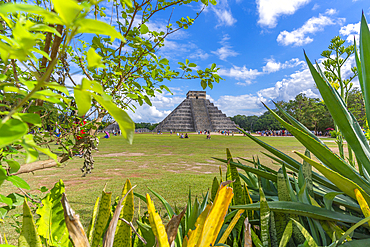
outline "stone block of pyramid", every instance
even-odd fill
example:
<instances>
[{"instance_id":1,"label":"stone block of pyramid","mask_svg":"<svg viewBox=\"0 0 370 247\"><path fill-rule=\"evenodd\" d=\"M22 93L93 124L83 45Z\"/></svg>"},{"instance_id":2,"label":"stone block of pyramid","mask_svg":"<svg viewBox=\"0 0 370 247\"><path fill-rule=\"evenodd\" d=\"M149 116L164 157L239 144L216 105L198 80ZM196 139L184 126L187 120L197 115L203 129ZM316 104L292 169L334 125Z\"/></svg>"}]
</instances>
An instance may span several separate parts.
<instances>
[{"instance_id":1,"label":"stone block of pyramid","mask_svg":"<svg viewBox=\"0 0 370 247\"><path fill-rule=\"evenodd\" d=\"M168 132L172 130L174 132L194 132L207 130L212 131L238 131L237 125L212 103L206 98L206 91L189 91L185 100L183 101L153 130L155 131Z\"/></svg>"}]
</instances>

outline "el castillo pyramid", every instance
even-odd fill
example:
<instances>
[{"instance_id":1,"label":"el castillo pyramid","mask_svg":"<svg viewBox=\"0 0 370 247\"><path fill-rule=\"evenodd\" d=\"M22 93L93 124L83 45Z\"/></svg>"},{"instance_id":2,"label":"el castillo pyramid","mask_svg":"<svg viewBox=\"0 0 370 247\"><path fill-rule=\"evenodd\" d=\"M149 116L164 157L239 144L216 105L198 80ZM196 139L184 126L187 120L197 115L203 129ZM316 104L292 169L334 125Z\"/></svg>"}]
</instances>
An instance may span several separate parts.
<instances>
[{"instance_id":1,"label":"el castillo pyramid","mask_svg":"<svg viewBox=\"0 0 370 247\"><path fill-rule=\"evenodd\" d=\"M238 131L237 125L212 103L206 98L206 91L189 91L185 100L172 111L154 130L156 132L160 131L163 132L168 132L172 130L174 132L192 132L208 130L211 131Z\"/></svg>"}]
</instances>

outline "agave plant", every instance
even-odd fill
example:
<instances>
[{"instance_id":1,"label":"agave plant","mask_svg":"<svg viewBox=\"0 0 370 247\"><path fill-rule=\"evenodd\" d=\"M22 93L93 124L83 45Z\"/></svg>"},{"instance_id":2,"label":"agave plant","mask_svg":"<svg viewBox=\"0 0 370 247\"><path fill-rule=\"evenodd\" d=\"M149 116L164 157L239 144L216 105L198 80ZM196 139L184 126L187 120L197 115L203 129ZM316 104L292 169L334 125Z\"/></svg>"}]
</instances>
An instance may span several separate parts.
<instances>
[{"instance_id":1,"label":"agave plant","mask_svg":"<svg viewBox=\"0 0 370 247\"><path fill-rule=\"evenodd\" d=\"M147 211L142 217L139 210L135 228L133 224L134 216L134 195L130 180L126 181L122 191L122 196L117 198L112 205L112 194L103 190L101 199L97 198L91 218L89 227L86 231L80 222L79 217L74 211L66 198L64 184L61 179L45 197L36 212L39 216L35 222L26 199L23 204L23 220L22 229L18 241L18 246L30 246L34 247L49 246L71 246L86 247L101 246L108 247L119 246L138 247L145 246L149 247L160 246L182 246L186 247L207 246L214 246L216 242L221 243L226 240L228 236L233 229L244 210L238 214L227 215L229 206L234 196L233 190L230 185L231 181L220 182L210 200L207 192L201 204L196 198L193 205L191 201L191 195L189 191L189 199L187 207L180 213L177 208L173 209L164 198L155 192L150 190L163 204L166 209L169 221L165 227L149 195L143 196L136 193L134 194L147 204Z\"/></svg>"},{"instance_id":2,"label":"agave plant","mask_svg":"<svg viewBox=\"0 0 370 247\"><path fill-rule=\"evenodd\" d=\"M370 245L369 225L370 215L369 205L370 201L370 145L357 121L346 107L345 103L336 90L331 85L325 77L318 64L314 66L305 54L306 61L317 86L334 120L355 156L357 164L353 163L351 158L345 160L331 150L304 126L277 105L275 106L285 115L286 121L265 105L275 118L307 148L306 154L294 151L304 162L300 162L245 132L247 136L270 152L271 154L264 153L282 168L277 172L259 163L258 159L252 160L243 160L255 165L255 168L234 161L217 159L233 166L244 170L246 175L240 173L240 177L245 181L251 192L251 197L255 203L246 205L232 205L230 209L258 210L261 217L252 218L258 221L259 227L252 227L250 231L257 231L252 240L256 246L298 246L302 244L306 246L338 246L342 244L346 246L365 246ZM368 123L370 118L370 32L364 15L362 15L360 41L360 56L355 49L355 54L360 84L364 97ZM275 227L276 231L271 230L271 225ZM312 171L312 166L319 172ZM262 181L258 188L258 180ZM270 232L263 231L270 228ZM316 159L311 158L312 154Z\"/></svg>"}]
</instances>

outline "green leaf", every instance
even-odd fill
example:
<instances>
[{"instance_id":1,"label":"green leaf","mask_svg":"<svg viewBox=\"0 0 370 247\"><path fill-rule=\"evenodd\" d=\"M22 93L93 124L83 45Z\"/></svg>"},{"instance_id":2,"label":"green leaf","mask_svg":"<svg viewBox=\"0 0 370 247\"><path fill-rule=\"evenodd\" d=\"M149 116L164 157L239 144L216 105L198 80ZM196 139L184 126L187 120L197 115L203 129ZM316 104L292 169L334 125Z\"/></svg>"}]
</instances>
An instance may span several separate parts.
<instances>
[{"instance_id":1,"label":"green leaf","mask_svg":"<svg viewBox=\"0 0 370 247\"><path fill-rule=\"evenodd\" d=\"M138 219L137 221L138 227L144 238L147 242L147 243L146 247L151 247L155 246L156 242L156 239L154 234L151 228L151 226L141 222Z\"/></svg>"},{"instance_id":2,"label":"green leaf","mask_svg":"<svg viewBox=\"0 0 370 247\"><path fill-rule=\"evenodd\" d=\"M194 63L190 63L189 62L188 67L195 67L198 66Z\"/></svg>"},{"instance_id":3,"label":"green leaf","mask_svg":"<svg viewBox=\"0 0 370 247\"><path fill-rule=\"evenodd\" d=\"M39 155L37 151L29 146L23 143L22 145L24 148L26 152L26 158L25 162L27 163L31 163L36 161Z\"/></svg>"},{"instance_id":4,"label":"green leaf","mask_svg":"<svg viewBox=\"0 0 370 247\"><path fill-rule=\"evenodd\" d=\"M132 222L134 214L134 197L132 189L131 191L132 186L130 181L131 180L127 179L123 189L122 192L122 198L126 195L129 190L130 192L125 198L122 203L123 207L120 214L120 218L122 218L128 221L128 222ZM113 247L126 246L131 246L132 244L132 236L131 227L122 221L120 220L117 225L117 227L113 245Z\"/></svg>"},{"instance_id":5,"label":"green leaf","mask_svg":"<svg viewBox=\"0 0 370 247\"><path fill-rule=\"evenodd\" d=\"M318 142L313 138L305 133L288 124L273 111L266 106L266 107L275 118L291 133L313 154L322 162L331 169L339 173L357 184L370 194L370 187L369 183L362 179L358 173L354 168L350 166L342 159L325 146Z\"/></svg>"},{"instance_id":6,"label":"green leaf","mask_svg":"<svg viewBox=\"0 0 370 247\"><path fill-rule=\"evenodd\" d=\"M174 211L168 202L160 195L148 187L148 188L161 202L165 208L169 216L169 218L173 218L171 217L176 214L175 213Z\"/></svg>"},{"instance_id":7,"label":"green leaf","mask_svg":"<svg viewBox=\"0 0 370 247\"><path fill-rule=\"evenodd\" d=\"M33 31L46 32L52 33L61 38L61 34L54 28L44 24L36 24L29 28L29 31Z\"/></svg>"},{"instance_id":8,"label":"green leaf","mask_svg":"<svg viewBox=\"0 0 370 247\"><path fill-rule=\"evenodd\" d=\"M370 109L369 105L370 99L370 44L370 33L369 29L364 13L362 13L361 25L360 30L360 44L359 42L360 49L361 69L362 79L363 93L365 104L366 114L367 120L369 123L370 115ZM369 169L368 171L367 169L368 173L370 173Z\"/></svg>"},{"instance_id":9,"label":"green leaf","mask_svg":"<svg viewBox=\"0 0 370 247\"><path fill-rule=\"evenodd\" d=\"M158 62L161 64L168 65L169 64L169 60L165 58L162 59Z\"/></svg>"},{"instance_id":10,"label":"green leaf","mask_svg":"<svg viewBox=\"0 0 370 247\"><path fill-rule=\"evenodd\" d=\"M38 152L35 150L37 150L47 155L51 158L57 162L58 162L57 157L57 155L53 153L47 148L42 148L40 147L34 142L32 134L28 134L23 137L23 141L22 144L26 151L27 155L27 159L26 163L29 163L35 161L35 158L36 160L38 156Z\"/></svg>"},{"instance_id":11,"label":"green leaf","mask_svg":"<svg viewBox=\"0 0 370 247\"><path fill-rule=\"evenodd\" d=\"M8 212L8 210L3 207L1 207L0 210L0 219L4 219Z\"/></svg>"},{"instance_id":12,"label":"green leaf","mask_svg":"<svg viewBox=\"0 0 370 247\"><path fill-rule=\"evenodd\" d=\"M9 170L10 175L12 173L13 173L17 172L20 168L20 164L16 161L12 160L4 159L5 163L6 161L10 169Z\"/></svg>"},{"instance_id":13,"label":"green leaf","mask_svg":"<svg viewBox=\"0 0 370 247\"><path fill-rule=\"evenodd\" d=\"M27 182L26 182L21 178L17 176L8 176L6 180L12 183L13 183L13 185L19 188L25 189L28 190L30 189L30 187Z\"/></svg>"},{"instance_id":14,"label":"green leaf","mask_svg":"<svg viewBox=\"0 0 370 247\"><path fill-rule=\"evenodd\" d=\"M89 227L87 233L87 237L90 244L91 244L92 240L93 232L95 224L96 218L98 211L99 201L99 197L98 197L95 203L94 210L93 208L93 213L91 217Z\"/></svg>"},{"instance_id":15,"label":"green leaf","mask_svg":"<svg viewBox=\"0 0 370 247\"><path fill-rule=\"evenodd\" d=\"M330 192L326 194L325 195L323 199L325 206L326 209L329 210L333 210L332 207L332 203L335 197L338 195L345 194L341 192Z\"/></svg>"},{"instance_id":16,"label":"green leaf","mask_svg":"<svg viewBox=\"0 0 370 247\"><path fill-rule=\"evenodd\" d=\"M121 4L124 5L125 4L130 8L134 7L132 5L132 4L131 0L121 0Z\"/></svg>"},{"instance_id":17,"label":"green leaf","mask_svg":"<svg viewBox=\"0 0 370 247\"><path fill-rule=\"evenodd\" d=\"M74 95L76 102L78 110L78 115L81 116L85 115L91 107L91 102L92 96L91 98L91 93L87 91L82 89L79 87L75 87L74 90Z\"/></svg>"},{"instance_id":18,"label":"green leaf","mask_svg":"<svg viewBox=\"0 0 370 247\"><path fill-rule=\"evenodd\" d=\"M108 112L117 122L120 128L122 135L122 136L128 140L130 144L132 144L134 135L135 125L134 123L127 113L123 110L117 107L112 101L103 99L103 97L93 94L94 97L100 105L104 107Z\"/></svg>"},{"instance_id":19,"label":"green leaf","mask_svg":"<svg viewBox=\"0 0 370 247\"><path fill-rule=\"evenodd\" d=\"M269 246L271 245L270 238L269 230L270 214L270 210L267 202L262 188L260 183L259 191L260 195L260 217L261 233L260 235L263 246Z\"/></svg>"},{"instance_id":20,"label":"green leaf","mask_svg":"<svg viewBox=\"0 0 370 247\"><path fill-rule=\"evenodd\" d=\"M96 53L95 49L92 48L91 47L87 53L87 58L88 68L105 68L105 67L102 62L102 57L97 53Z\"/></svg>"},{"instance_id":21,"label":"green leaf","mask_svg":"<svg viewBox=\"0 0 370 247\"><path fill-rule=\"evenodd\" d=\"M53 5L55 10L63 21L66 26L69 26L75 20L78 15L83 9L84 8L80 5L79 5L77 1L73 0L52 0Z\"/></svg>"},{"instance_id":22,"label":"green leaf","mask_svg":"<svg viewBox=\"0 0 370 247\"><path fill-rule=\"evenodd\" d=\"M21 195L17 193L12 193L7 196L7 197L11 199L12 201L12 205L15 207L21 206L24 203L25 197L24 195Z\"/></svg>"},{"instance_id":23,"label":"green leaf","mask_svg":"<svg viewBox=\"0 0 370 247\"><path fill-rule=\"evenodd\" d=\"M99 82L88 80L90 79L83 78L82 81L81 88L84 90L90 90L99 94L103 94L104 90L102 86Z\"/></svg>"},{"instance_id":24,"label":"green leaf","mask_svg":"<svg viewBox=\"0 0 370 247\"><path fill-rule=\"evenodd\" d=\"M76 25L79 26L77 33L91 33L99 35L105 35L110 36L112 41L116 38L121 40L125 43L125 40L123 36L118 32L114 29L114 27L104 22L96 20L90 19L81 19L77 21L76 20Z\"/></svg>"},{"instance_id":25,"label":"green leaf","mask_svg":"<svg viewBox=\"0 0 370 247\"><path fill-rule=\"evenodd\" d=\"M331 211L325 209L299 202L279 201L268 201L268 205L271 211L297 215L309 217L314 219L321 220L337 221L349 223L356 223L362 219L351 215L350 215L337 212ZM255 204L240 205L230 206L231 209L260 210L260 203L253 203Z\"/></svg>"},{"instance_id":26,"label":"green leaf","mask_svg":"<svg viewBox=\"0 0 370 247\"><path fill-rule=\"evenodd\" d=\"M214 201L219 187L219 183L217 177L215 176L212 183L211 192L211 201Z\"/></svg>"},{"instance_id":27,"label":"green leaf","mask_svg":"<svg viewBox=\"0 0 370 247\"><path fill-rule=\"evenodd\" d=\"M368 98L364 97L365 92L365 88L363 84L362 67L358 52L357 47L356 40L354 37L354 50L356 65L358 74L358 78L361 90L362 93L363 91L363 98L365 102L365 107L367 104L367 99Z\"/></svg>"},{"instance_id":28,"label":"green leaf","mask_svg":"<svg viewBox=\"0 0 370 247\"><path fill-rule=\"evenodd\" d=\"M7 206L12 206L13 202L11 198L5 197L5 196L0 194L0 203L3 203L9 205Z\"/></svg>"},{"instance_id":29,"label":"green leaf","mask_svg":"<svg viewBox=\"0 0 370 247\"><path fill-rule=\"evenodd\" d=\"M294 159L277 149L262 141L241 129L240 129L245 135L261 146L276 156L290 165L294 167L295 167L298 171L301 165L298 161Z\"/></svg>"},{"instance_id":30,"label":"green leaf","mask_svg":"<svg viewBox=\"0 0 370 247\"><path fill-rule=\"evenodd\" d=\"M311 247L318 247L318 246L315 241L306 229L297 221L293 219L291 219L301 232L306 239L307 243L308 246Z\"/></svg>"},{"instance_id":31,"label":"green leaf","mask_svg":"<svg viewBox=\"0 0 370 247\"><path fill-rule=\"evenodd\" d=\"M2 14L5 16L9 13L24 12L36 14L40 15L44 17L44 21L51 24L63 24L63 22L57 14L50 11L44 9L36 5L12 3L7 3L9 4L5 4L1 5L0 12Z\"/></svg>"},{"instance_id":32,"label":"green leaf","mask_svg":"<svg viewBox=\"0 0 370 247\"><path fill-rule=\"evenodd\" d=\"M320 92L333 119L340 129L342 134L356 155L357 158L370 174L370 147L366 138L360 126L357 121L348 110L345 103L337 91L337 90L332 87L331 84L323 79L313 66L305 54L306 61L317 86Z\"/></svg>"},{"instance_id":33,"label":"green leaf","mask_svg":"<svg viewBox=\"0 0 370 247\"><path fill-rule=\"evenodd\" d=\"M1 148L14 142L18 140L24 135L28 132L28 128L27 124L17 119L10 119L3 124L0 121L0 148Z\"/></svg>"},{"instance_id":34,"label":"green leaf","mask_svg":"<svg viewBox=\"0 0 370 247\"><path fill-rule=\"evenodd\" d=\"M345 244L343 244L339 246L346 247L360 247L369 246L370 244L370 238L368 238L366 239L354 240L343 243Z\"/></svg>"},{"instance_id":35,"label":"green leaf","mask_svg":"<svg viewBox=\"0 0 370 247\"><path fill-rule=\"evenodd\" d=\"M241 182L237 168L231 163L229 163L228 166L230 173L231 177L231 181L235 181L231 184L232 189L233 187L234 196L232 200L232 204L235 205L239 205L244 203L245 202L244 195ZM232 158L231 154L228 148L226 150L228 160L233 161Z\"/></svg>"},{"instance_id":36,"label":"green leaf","mask_svg":"<svg viewBox=\"0 0 370 247\"><path fill-rule=\"evenodd\" d=\"M19 116L20 119L24 122L30 123L38 127L41 127L41 119L39 114L29 113L16 113L18 114L14 114L13 117Z\"/></svg>"},{"instance_id":37,"label":"green leaf","mask_svg":"<svg viewBox=\"0 0 370 247\"><path fill-rule=\"evenodd\" d=\"M3 181L7 179L7 172L1 165L0 168L0 186L3 182Z\"/></svg>"},{"instance_id":38,"label":"green leaf","mask_svg":"<svg viewBox=\"0 0 370 247\"><path fill-rule=\"evenodd\" d=\"M109 219L111 215L111 199L112 193L103 191L102 193L102 197L101 201L99 205L99 209L93 234L92 240L91 247L96 247L100 245L101 239L108 225Z\"/></svg>"},{"instance_id":39,"label":"green leaf","mask_svg":"<svg viewBox=\"0 0 370 247\"><path fill-rule=\"evenodd\" d=\"M207 82L204 80L202 80L201 83L202 88L205 89L207 86Z\"/></svg>"},{"instance_id":40,"label":"green leaf","mask_svg":"<svg viewBox=\"0 0 370 247\"><path fill-rule=\"evenodd\" d=\"M42 148L36 145L34 148L39 151L47 155L52 159L55 161L59 164L57 155L51 152L51 150L47 148Z\"/></svg>"},{"instance_id":41,"label":"green leaf","mask_svg":"<svg viewBox=\"0 0 370 247\"><path fill-rule=\"evenodd\" d=\"M342 236L338 241L339 245L340 244L356 229L362 225L366 223L370 220L370 216L368 217L367 217L358 222L345 232L346 233L342 235Z\"/></svg>"},{"instance_id":42,"label":"green leaf","mask_svg":"<svg viewBox=\"0 0 370 247\"><path fill-rule=\"evenodd\" d=\"M145 34L149 32L149 28L144 24L141 24L140 28L140 32L141 34Z\"/></svg>"},{"instance_id":43,"label":"green leaf","mask_svg":"<svg viewBox=\"0 0 370 247\"><path fill-rule=\"evenodd\" d=\"M277 176L268 172L259 169L253 168L239 163L233 162L231 162L229 163L247 172L250 172L256 174L256 175L267 179L273 181L271 182L276 182L277 180ZM220 161L226 163L229 161L217 158L213 158Z\"/></svg>"},{"instance_id":44,"label":"green leaf","mask_svg":"<svg viewBox=\"0 0 370 247\"><path fill-rule=\"evenodd\" d=\"M349 196L356 200L356 196L354 190L356 189L360 190L368 204L370 204L370 196L366 193L365 192L363 188L349 179L332 170L331 170L323 165L309 158L298 152L294 152L298 155L313 166L320 172L337 186L340 190L344 192Z\"/></svg>"},{"instance_id":45,"label":"green leaf","mask_svg":"<svg viewBox=\"0 0 370 247\"><path fill-rule=\"evenodd\" d=\"M290 220L286 226L280 242L279 245L279 247L286 247L286 246L289 242L290 238L291 239L293 228L292 221Z\"/></svg>"},{"instance_id":46,"label":"green leaf","mask_svg":"<svg viewBox=\"0 0 370 247\"><path fill-rule=\"evenodd\" d=\"M37 232L37 231L32 214L29 207L27 203L27 200L25 198L23 205L23 215L22 228L21 233L18 240L18 246L27 247L42 247L41 239L40 238Z\"/></svg>"},{"instance_id":47,"label":"green leaf","mask_svg":"<svg viewBox=\"0 0 370 247\"><path fill-rule=\"evenodd\" d=\"M39 235L46 239L48 244L51 246L68 246L69 240L68 235L68 230L65 223L64 216L63 218L64 213L61 201L62 195L65 191L64 183L61 179L58 183L56 183L49 193L46 195L42 201L42 206L37 208L36 212L40 217L37 222L38 229Z\"/></svg>"}]
</instances>

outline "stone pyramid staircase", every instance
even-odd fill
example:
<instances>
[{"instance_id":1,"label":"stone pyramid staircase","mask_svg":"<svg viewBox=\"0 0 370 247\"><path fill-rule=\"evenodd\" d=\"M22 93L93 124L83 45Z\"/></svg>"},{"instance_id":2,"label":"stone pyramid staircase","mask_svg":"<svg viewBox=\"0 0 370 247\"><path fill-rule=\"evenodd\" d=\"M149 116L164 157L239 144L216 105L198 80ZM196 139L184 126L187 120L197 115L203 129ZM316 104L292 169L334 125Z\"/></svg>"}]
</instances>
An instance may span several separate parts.
<instances>
[{"instance_id":1,"label":"stone pyramid staircase","mask_svg":"<svg viewBox=\"0 0 370 247\"><path fill-rule=\"evenodd\" d=\"M208 130L212 131L213 130L210 117L208 113L208 108L206 107L206 103L207 99L190 99L191 101L193 115L195 132L196 131L201 131Z\"/></svg>"},{"instance_id":2,"label":"stone pyramid staircase","mask_svg":"<svg viewBox=\"0 0 370 247\"><path fill-rule=\"evenodd\" d=\"M238 131L237 125L212 103L206 98L205 91L189 91L187 94L187 98L170 113L153 131L170 132L171 130L174 132L192 132L208 130L213 131L225 130L228 131Z\"/></svg>"}]
</instances>

